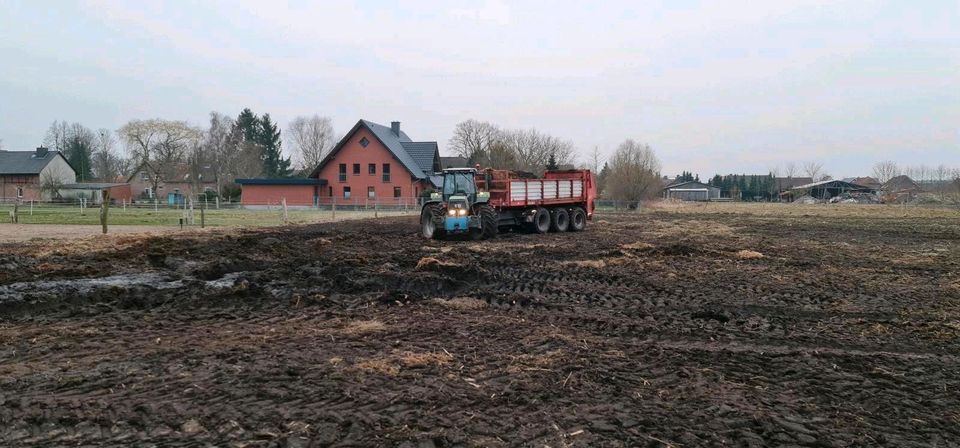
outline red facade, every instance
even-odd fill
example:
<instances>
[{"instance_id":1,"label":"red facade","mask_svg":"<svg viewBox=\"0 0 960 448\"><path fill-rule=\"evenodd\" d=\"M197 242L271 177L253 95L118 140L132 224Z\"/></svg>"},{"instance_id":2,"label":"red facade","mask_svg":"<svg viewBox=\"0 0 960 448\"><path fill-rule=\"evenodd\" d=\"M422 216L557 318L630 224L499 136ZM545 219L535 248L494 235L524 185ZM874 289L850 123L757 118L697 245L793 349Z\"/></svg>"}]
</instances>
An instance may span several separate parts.
<instances>
[{"instance_id":1,"label":"red facade","mask_svg":"<svg viewBox=\"0 0 960 448\"><path fill-rule=\"evenodd\" d=\"M394 201L400 203L405 199L408 203L430 186L429 180L419 180L365 127L360 126L353 134L346 136L342 147L312 176L327 181L327 186L321 189L320 200L324 205L331 202L362 205L369 202L390 203Z\"/></svg>"}]
</instances>

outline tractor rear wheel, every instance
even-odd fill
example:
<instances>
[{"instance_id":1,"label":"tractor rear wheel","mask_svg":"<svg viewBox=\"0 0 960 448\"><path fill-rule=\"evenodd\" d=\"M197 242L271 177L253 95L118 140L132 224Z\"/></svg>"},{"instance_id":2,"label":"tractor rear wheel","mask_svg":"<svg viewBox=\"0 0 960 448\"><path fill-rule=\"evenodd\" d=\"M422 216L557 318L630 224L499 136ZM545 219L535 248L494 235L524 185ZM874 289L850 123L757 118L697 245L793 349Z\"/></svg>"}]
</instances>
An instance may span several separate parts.
<instances>
[{"instance_id":1,"label":"tractor rear wheel","mask_svg":"<svg viewBox=\"0 0 960 448\"><path fill-rule=\"evenodd\" d=\"M547 233L550 229L551 223L551 219L550 214L548 210L544 208L538 208L535 213L533 219L532 226L532 230L537 233Z\"/></svg>"},{"instance_id":2,"label":"tractor rear wheel","mask_svg":"<svg viewBox=\"0 0 960 448\"><path fill-rule=\"evenodd\" d=\"M488 239L495 238L498 232L499 217L496 210L489 205L485 204L478 206L478 215L480 216L482 237L484 239Z\"/></svg>"},{"instance_id":3,"label":"tractor rear wheel","mask_svg":"<svg viewBox=\"0 0 960 448\"><path fill-rule=\"evenodd\" d=\"M569 215L566 209L561 208L557 208L552 211L551 216L551 230L555 232L564 232L568 230L569 220Z\"/></svg>"},{"instance_id":4,"label":"tractor rear wheel","mask_svg":"<svg viewBox=\"0 0 960 448\"><path fill-rule=\"evenodd\" d=\"M571 210L569 214L570 218L568 231L579 231L583 230L586 226L586 214L584 210L580 207L576 207Z\"/></svg>"},{"instance_id":5,"label":"tractor rear wheel","mask_svg":"<svg viewBox=\"0 0 960 448\"><path fill-rule=\"evenodd\" d=\"M421 215L421 232L423 237L426 238L438 239L442 238L445 232L443 228L443 210L441 204L428 204L423 207Z\"/></svg>"}]
</instances>

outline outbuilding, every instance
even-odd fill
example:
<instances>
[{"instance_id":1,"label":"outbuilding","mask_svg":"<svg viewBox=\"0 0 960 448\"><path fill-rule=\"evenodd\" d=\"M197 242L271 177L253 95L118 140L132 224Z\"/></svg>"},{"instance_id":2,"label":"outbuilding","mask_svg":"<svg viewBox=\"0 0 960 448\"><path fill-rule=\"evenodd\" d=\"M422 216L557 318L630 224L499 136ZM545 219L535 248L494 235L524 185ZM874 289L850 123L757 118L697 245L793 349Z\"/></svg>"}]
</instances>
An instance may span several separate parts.
<instances>
[{"instance_id":1,"label":"outbuilding","mask_svg":"<svg viewBox=\"0 0 960 448\"><path fill-rule=\"evenodd\" d=\"M109 190L110 202L114 204L130 203L132 198L132 191L130 183L76 183L72 184L65 184L59 189L60 194L63 199L87 199L93 204L102 204L103 190Z\"/></svg>"},{"instance_id":2,"label":"outbuilding","mask_svg":"<svg viewBox=\"0 0 960 448\"><path fill-rule=\"evenodd\" d=\"M663 189L663 199L675 199L685 201L700 201L704 202L719 199L720 197L720 188L709 185L696 181L689 181L672 184Z\"/></svg>"},{"instance_id":3,"label":"outbuilding","mask_svg":"<svg viewBox=\"0 0 960 448\"><path fill-rule=\"evenodd\" d=\"M305 206L309 207L318 205L321 192L328 182L324 179L308 178L292 178L270 179L255 178L257 179L235 179L242 189L241 205L248 208L280 205L285 199L287 206L301 207Z\"/></svg>"}]
</instances>

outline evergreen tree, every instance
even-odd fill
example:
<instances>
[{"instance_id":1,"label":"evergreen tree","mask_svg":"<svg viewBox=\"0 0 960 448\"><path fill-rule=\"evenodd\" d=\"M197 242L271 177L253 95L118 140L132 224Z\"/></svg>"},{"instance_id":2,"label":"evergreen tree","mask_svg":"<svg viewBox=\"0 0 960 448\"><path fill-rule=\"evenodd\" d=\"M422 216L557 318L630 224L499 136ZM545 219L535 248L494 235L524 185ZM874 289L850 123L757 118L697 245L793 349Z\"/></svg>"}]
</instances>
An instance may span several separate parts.
<instances>
[{"instance_id":1,"label":"evergreen tree","mask_svg":"<svg viewBox=\"0 0 960 448\"><path fill-rule=\"evenodd\" d=\"M93 178L91 162L92 150L92 141L83 138L79 135L73 135L68 140L65 154L71 166L75 168L78 182L85 182L89 181Z\"/></svg>"},{"instance_id":2,"label":"evergreen tree","mask_svg":"<svg viewBox=\"0 0 960 448\"><path fill-rule=\"evenodd\" d=\"M259 121L260 126L258 138L262 151L263 171L265 176L269 178L289 177L293 172L290 168L291 162L289 157L284 160L281 148L280 131L275 123L272 122L269 114L264 114Z\"/></svg>"},{"instance_id":3,"label":"evergreen tree","mask_svg":"<svg viewBox=\"0 0 960 448\"><path fill-rule=\"evenodd\" d=\"M551 151L548 161L546 165L546 170L551 171L556 170L559 168L556 161L555 154Z\"/></svg>"},{"instance_id":4,"label":"evergreen tree","mask_svg":"<svg viewBox=\"0 0 960 448\"><path fill-rule=\"evenodd\" d=\"M257 143L259 142L260 120L249 108L244 108L238 117L235 124L236 128L241 131L244 141L248 142Z\"/></svg>"},{"instance_id":5,"label":"evergreen tree","mask_svg":"<svg viewBox=\"0 0 960 448\"><path fill-rule=\"evenodd\" d=\"M597 177L597 190L598 194L602 194L604 190L606 185L606 181L610 170L607 162L605 162Z\"/></svg>"}]
</instances>

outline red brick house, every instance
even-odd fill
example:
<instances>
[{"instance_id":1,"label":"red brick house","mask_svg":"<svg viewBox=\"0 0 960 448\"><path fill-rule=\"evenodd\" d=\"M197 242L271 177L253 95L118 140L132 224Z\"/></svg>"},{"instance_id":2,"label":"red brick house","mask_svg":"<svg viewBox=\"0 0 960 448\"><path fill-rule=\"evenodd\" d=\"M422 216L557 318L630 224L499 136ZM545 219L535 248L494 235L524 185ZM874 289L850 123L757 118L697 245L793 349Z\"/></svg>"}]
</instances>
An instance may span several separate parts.
<instances>
[{"instance_id":1,"label":"red brick house","mask_svg":"<svg viewBox=\"0 0 960 448\"><path fill-rule=\"evenodd\" d=\"M400 122L395 121L388 127L365 120L360 120L331 151L309 177L327 181L327 191L321 193L321 197L335 197L337 202L362 203L366 200L383 202L387 199L414 198L425 190L439 187L431 182L431 176L441 170L438 146L435 141L414 142L400 128ZM439 182L439 178L434 178L433 182Z\"/></svg>"},{"instance_id":2,"label":"red brick house","mask_svg":"<svg viewBox=\"0 0 960 448\"><path fill-rule=\"evenodd\" d=\"M41 147L33 151L0 151L0 200L8 201L21 200L49 200L60 193L56 191L42 191L42 186L45 181L60 185L76 183L76 172L63 155L58 151L51 151L46 148Z\"/></svg>"},{"instance_id":3,"label":"red brick house","mask_svg":"<svg viewBox=\"0 0 960 448\"><path fill-rule=\"evenodd\" d=\"M242 188L241 203L245 205L277 204L285 198L288 206L308 206L335 203L339 205L390 204L410 203L424 191L438 187L439 177L432 175L441 170L437 141L414 142L405 132L400 130L400 122L392 122L389 127L361 119L337 144L306 179L237 179Z\"/></svg>"}]
</instances>

